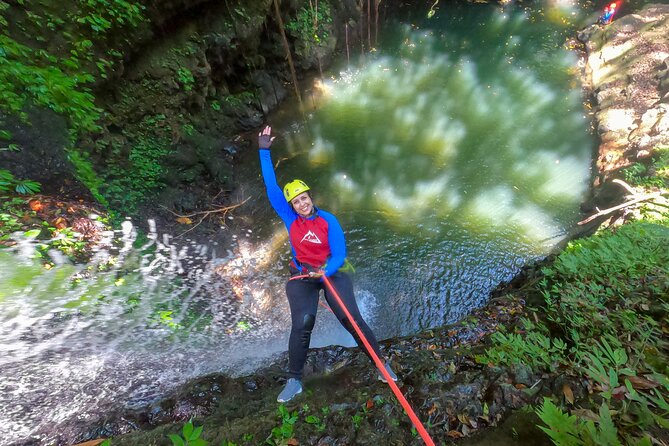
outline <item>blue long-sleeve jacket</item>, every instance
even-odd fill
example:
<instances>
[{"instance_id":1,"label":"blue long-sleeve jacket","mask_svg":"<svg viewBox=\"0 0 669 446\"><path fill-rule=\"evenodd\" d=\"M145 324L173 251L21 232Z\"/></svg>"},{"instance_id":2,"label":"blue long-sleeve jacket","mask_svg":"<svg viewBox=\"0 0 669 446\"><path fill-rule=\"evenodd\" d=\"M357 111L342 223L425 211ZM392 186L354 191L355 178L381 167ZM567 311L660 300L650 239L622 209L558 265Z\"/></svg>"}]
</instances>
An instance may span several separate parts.
<instances>
[{"instance_id":1,"label":"blue long-sleeve jacket","mask_svg":"<svg viewBox=\"0 0 669 446\"><path fill-rule=\"evenodd\" d=\"M336 217L328 212L313 207L315 211L311 217L301 217L285 199L282 191L277 182L269 149L260 148L259 153L260 157L261 171L270 203L285 225L288 232L293 256L297 266L308 265L317 268L323 267L325 275L329 277L342 267L346 259L346 246L344 233Z\"/></svg>"}]
</instances>

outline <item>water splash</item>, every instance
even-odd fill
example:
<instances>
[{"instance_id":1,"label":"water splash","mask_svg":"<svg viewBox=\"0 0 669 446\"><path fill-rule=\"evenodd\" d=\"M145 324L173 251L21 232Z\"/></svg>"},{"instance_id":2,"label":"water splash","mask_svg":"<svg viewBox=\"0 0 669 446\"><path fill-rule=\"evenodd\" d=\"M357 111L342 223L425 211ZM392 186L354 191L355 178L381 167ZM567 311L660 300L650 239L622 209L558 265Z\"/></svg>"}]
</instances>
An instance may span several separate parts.
<instances>
[{"instance_id":1,"label":"water splash","mask_svg":"<svg viewBox=\"0 0 669 446\"><path fill-rule=\"evenodd\" d=\"M147 404L188 379L214 372L224 372L234 375L247 374L286 348L289 326L288 308L282 293L283 282L272 269L279 261L271 247L281 242L280 237L256 245L248 238L240 237L222 257L209 247L187 241L178 245L170 235L158 233L155 223L150 222L147 240L138 248L137 232L128 220L119 231L107 233L87 265L72 265L64 259L50 270L44 269L34 257L35 241L20 238L12 252L0 251L0 349L0 443L32 438L36 441L46 441L72 424L90 422L121 403L130 408ZM320 333L320 343L330 342Z\"/></svg>"}]
</instances>

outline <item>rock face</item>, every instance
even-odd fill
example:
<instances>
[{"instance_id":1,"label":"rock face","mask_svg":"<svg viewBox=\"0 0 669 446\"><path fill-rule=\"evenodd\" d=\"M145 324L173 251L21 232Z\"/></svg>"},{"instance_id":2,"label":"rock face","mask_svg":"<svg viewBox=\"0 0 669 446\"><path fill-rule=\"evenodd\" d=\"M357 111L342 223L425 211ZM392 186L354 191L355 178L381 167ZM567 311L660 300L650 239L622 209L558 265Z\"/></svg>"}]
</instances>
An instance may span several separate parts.
<instances>
[{"instance_id":1,"label":"rock face","mask_svg":"<svg viewBox=\"0 0 669 446\"><path fill-rule=\"evenodd\" d=\"M74 103L78 108L54 95L53 113L40 95L27 95L17 88L14 95L22 100L36 101L35 110L27 110L31 124L3 114L8 110L0 107L0 139L22 150L0 151L0 164L19 178L38 180L46 193L65 193L87 199L95 198L121 215L130 215L142 222L151 217L172 225L174 218L164 207L180 214L219 207L234 202L235 167L244 148L253 147L253 134L281 102L294 93L281 31L285 31L301 89L307 89L306 74L327 67L348 37L352 45L360 35L346 29L357 29L364 12L354 0L310 2L303 0L227 0L223 2L184 0L122 2L121 12L135 19L104 17L107 7L96 2L78 9L53 0L24 5L13 2L0 10L0 22L9 23L8 40L61 63L54 70L59 74L57 88L70 85L61 79L85 73L88 80L79 83L88 95ZM97 127L76 127L82 116L92 117ZM111 19L103 30L87 21L103 17ZM62 112L83 107L78 117ZM130 4L139 9L135 15L129 15ZM73 54L78 56L75 61L61 62ZM211 233L218 227L211 218ZM314 17L318 17L318 26L312 25Z\"/></svg>"},{"instance_id":2,"label":"rock face","mask_svg":"<svg viewBox=\"0 0 669 446\"><path fill-rule=\"evenodd\" d=\"M669 145L669 5L649 5L637 13L625 16L607 26L593 25L580 33L578 38L586 44L587 56L585 71L585 84L591 91L596 102L595 117L601 142L597 164L601 182L605 181L615 171L650 155L654 148Z\"/></svg>"}]
</instances>

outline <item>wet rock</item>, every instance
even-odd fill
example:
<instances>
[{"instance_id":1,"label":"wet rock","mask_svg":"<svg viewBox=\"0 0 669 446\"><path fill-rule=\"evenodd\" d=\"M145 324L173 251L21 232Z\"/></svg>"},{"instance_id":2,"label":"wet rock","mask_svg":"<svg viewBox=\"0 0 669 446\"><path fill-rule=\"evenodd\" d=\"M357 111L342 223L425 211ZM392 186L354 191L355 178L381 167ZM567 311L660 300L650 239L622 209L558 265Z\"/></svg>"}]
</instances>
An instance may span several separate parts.
<instances>
[{"instance_id":1,"label":"wet rock","mask_svg":"<svg viewBox=\"0 0 669 446\"><path fill-rule=\"evenodd\" d=\"M517 364L511 367L511 372L513 375L513 382L524 385L528 387L532 386L536 381L533 376L532 369L528 366L521 364Z\"/></svg>"},{"instance_id":2,"label":"wet rock","mask_svg":"<svg viewBox=\"0 0 669 446\"><path fill-rule=\"evenodd\" d=\"M256 381L251 379L245 382L244 387L247 392L253 392L257 390L258 390L258 386L256 382Z\"/></svg>"},{"instance_id":3,"label":"wet rock","mask_svg":"<svg viewBox=\"0 0 669 446\"><path fill-rule=\"evenodd\" d=\"M237 120L238 125L242 130L247 131L261 127L264 121L264 116L259 112L247 106L244 113L240 113L241 115Z\"/></svg>"},{"instance_id":4,"label":"wet rock","mask_svg":"<svg viewBox=\"0 0 669 446\"><path fill-rule=\"evenodd\" d=\"M287 91L281 82L276 78L271 76L265 71L258 70L251 74L251 80L253 84L258 90L259 100L263 113L267 113L276 107L280 102L284 100L287 95Z\"/></svg>"},{"instance_id":5,"label":"wet rock","mask_svg":"<svg viewBox=\"0 0 669 446\"><path fill-rule=\"evenodd\" d=\"M318 440L319 441L315 444L318 446L337 446L339 443L333 438L329 436L325 436Z\"/></svg>"},{"instance_id":6,"label":"wet rock","mask_svg":"<svg viewBox=\"0 0 669 446\"><path fill-rule=\"evenodd\" d=\"M356 405L348 403L340 403L336 404L329 405L329 409L334 412L339 411L346 411L350 409L352 409L356 407Z\"/></svg>"},{"instance_id":7,"label":"wet rock","mask_svg":"<svg viewBox=\"0 0 669 446\"><path fill-rule=\"evenodd\" d=\"M229 143L223 145L223 151L227 153L229 155L235 155L238 153L239 149L236 145Z\"/></svg>"},{"instance_id":8,"label":"wet rock","mask_svg":"<svg viewBox=\"0 0 669 446\"><path fill-rule=\"evenodd\" d=\"M505 407L514 409L518 409L522 407L527 404L525 394L522 390L517 388L510 384L503 383L498 386L497 398L495 400Z\"/></svg>"}]
</instances>

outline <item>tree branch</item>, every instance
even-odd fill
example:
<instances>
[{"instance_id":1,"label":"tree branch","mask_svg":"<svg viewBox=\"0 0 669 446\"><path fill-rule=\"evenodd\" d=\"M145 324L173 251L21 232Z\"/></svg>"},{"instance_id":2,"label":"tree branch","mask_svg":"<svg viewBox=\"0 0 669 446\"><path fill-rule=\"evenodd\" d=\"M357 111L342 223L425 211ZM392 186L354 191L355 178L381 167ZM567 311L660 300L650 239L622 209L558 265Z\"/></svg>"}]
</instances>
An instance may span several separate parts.
<instances>
[{"instance_id":1,"label":"tree branch","mask_svg":"<svg viewBox=\"0 0 669 446\"><path fill-rule=\"evenodd\" d=\"M595 214L579 222L578 221L578 225L582 225L587 223L595 219L600 216L609 214L621 209L625 208L643 201L645 201L657 198L661 196L661 192L656 192L656 193L640 195L635 193L636 197L633 199L621 204L604 210L600 210Z\"/></svg>"},{"instance_id":2,"label":"tree branch","mask_svg":"<svg viewBox=\"0 0 669 446\"><path fill-rule=\"evenodd\" d=\"M221 208L203 211L196 212L189 214L183 215L179 214L164 206L158 205L174 215L180 218L188 218L199 215L204 215L203 218L214 213L222 212L226 212L230 210L234 209L242 205L250 199L250 197L243 201L234 205Z\"/></svg>"}]
</instances>

